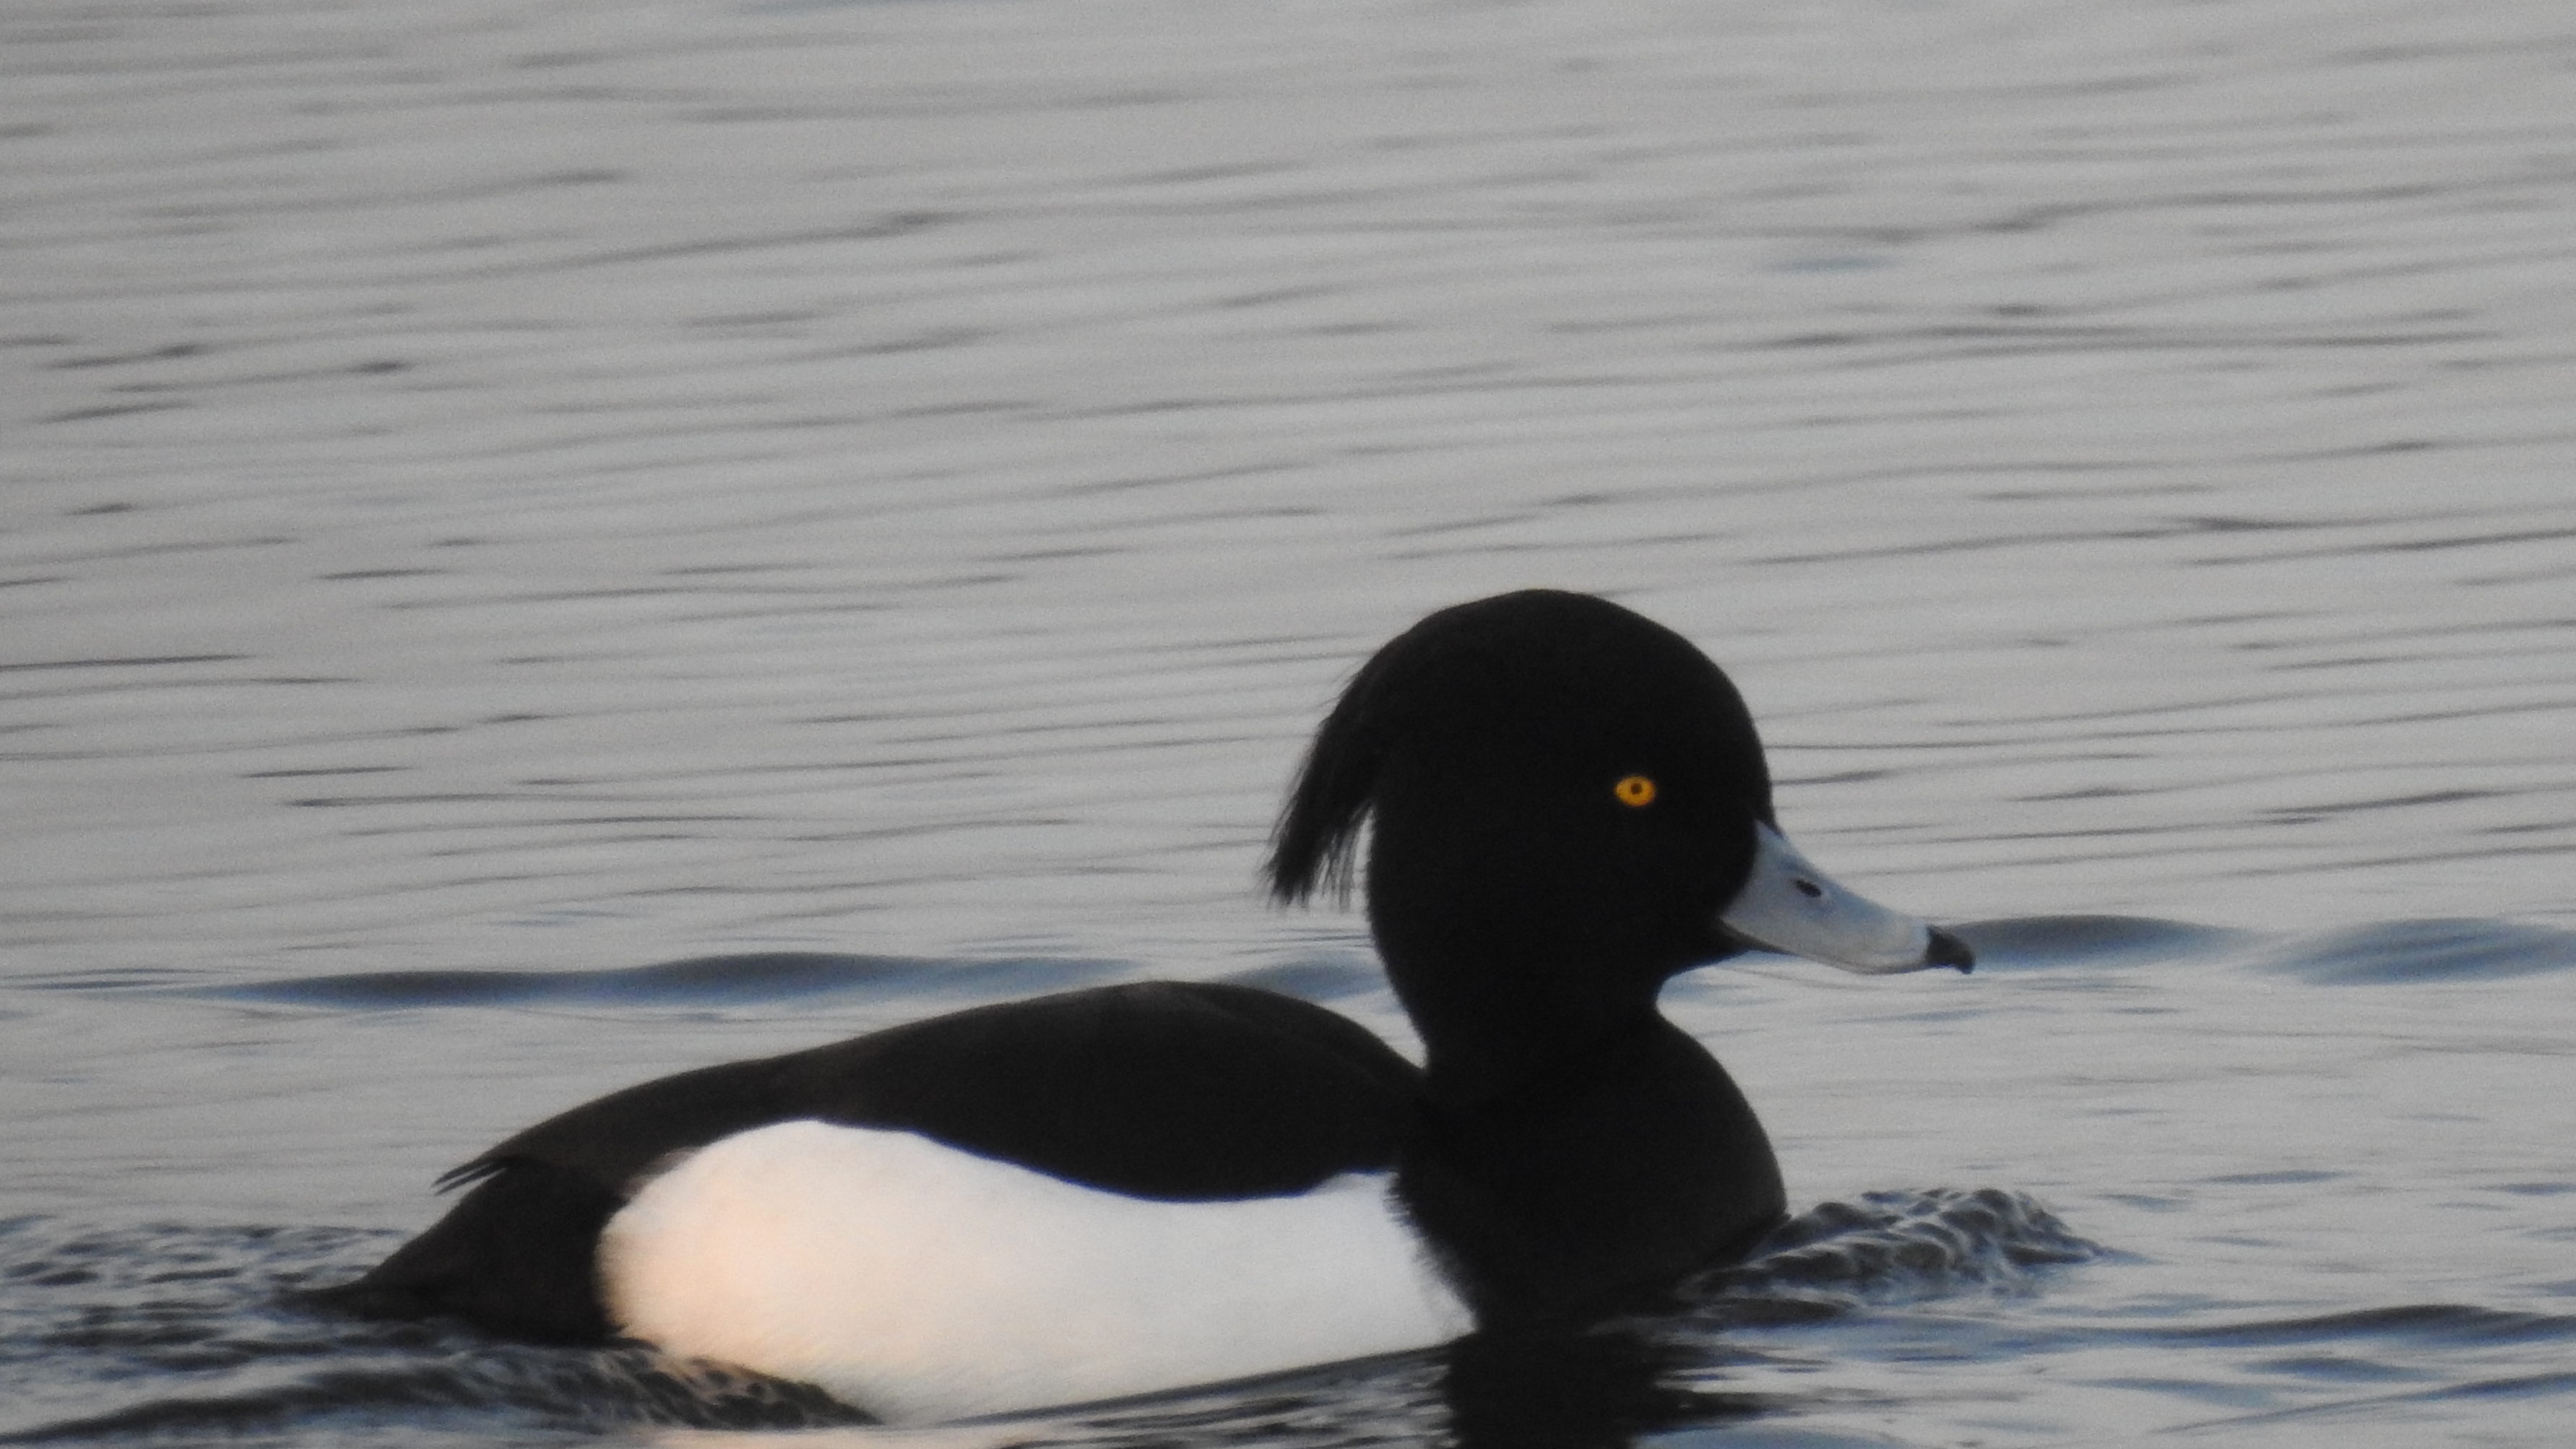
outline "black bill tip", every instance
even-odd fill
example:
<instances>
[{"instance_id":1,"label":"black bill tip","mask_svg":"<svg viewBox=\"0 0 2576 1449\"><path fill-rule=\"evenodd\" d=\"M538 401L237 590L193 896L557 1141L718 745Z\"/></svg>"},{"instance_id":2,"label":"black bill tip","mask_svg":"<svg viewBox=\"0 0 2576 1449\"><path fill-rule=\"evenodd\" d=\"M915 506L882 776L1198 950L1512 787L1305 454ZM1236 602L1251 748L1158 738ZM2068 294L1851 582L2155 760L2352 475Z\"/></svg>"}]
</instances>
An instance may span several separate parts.
<instances>
[{"instance_id":1,"label":"black bill tip","mask_svg":"<svg viewBox=\"0 0 2576 1449\"><path fill-rule=\"evenodd\" d=\"M1975 957L1970 947L1959 937L1938 927L1931 927L1929 931L1929 940L1925 960L1926 966L1942 966L1953 967L1964 974L1974 971Z\"/></svg>"}]
</instances>

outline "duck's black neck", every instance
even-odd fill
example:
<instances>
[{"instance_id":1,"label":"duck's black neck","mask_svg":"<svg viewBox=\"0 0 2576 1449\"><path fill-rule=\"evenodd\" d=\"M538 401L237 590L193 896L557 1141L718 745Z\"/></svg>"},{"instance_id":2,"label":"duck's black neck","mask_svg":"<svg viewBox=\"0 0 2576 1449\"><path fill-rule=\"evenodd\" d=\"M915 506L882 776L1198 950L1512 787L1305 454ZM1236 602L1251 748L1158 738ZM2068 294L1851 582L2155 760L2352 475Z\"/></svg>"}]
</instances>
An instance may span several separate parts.
<instances>
[{"instance_id":1,"label":"duck's black neck","mask_svg":"<svg viewBox=\"0 0 2576 1449\"><path fill-rule=\"evenodd\" d=\"M1662 1023L1656 1001L1664 973L1599 955L1596 943L1506 910L1434 915L1372 910L1373 931L1393 989L1425 1044L1428 1093L1437 1101L1460 1106L1508 1100L1548 1083L1591 1078L1603 1060Z\"/></svg>"},{"instance_id":2,"label":"duck's black neck","mask_svg":"<svg viewBox=\"0 0 2576 1449\"><path fill-rule=\"evenodd\" d=\"M1467 991L1445 982L1438 990L1411 990L1397 977L1397 994L1425 1045L1425 1092L1434 1101L1450 1107L1498 1107L1600 1078L1606 1066L1656 1029L1667 1027L1650 996L1616 1001L1512 986L1507 970Z\"/></svg>"},{"instance_id":3,"label":"duck's black neck","mask_svg":"<svg viewBox=\"0 0 2576 1449\"><path fill-rule=\"evenodd\" d=\"M1580 1063L1561 1063L1501 1094L1467 1099L1434 1091L1403 1161L1398 1181L1409 1210L1439 1248L1452 1275L1487 1327L1593 1317L1652 1298L1697 1268L1733 1260L1783 1217L1786 1205L1777 1162L1755 1114L1717 1061L1687 1034L1651 1013L1645 1023Z\"/></svg>"},{"instance_id":4,"label":"duck's black neck","mask_svg":"<svg viewBox=\"0 0 2576 1449\"><path fill-rule=\"evenodd\" d=\"M1752 1109L1715 1058L1656 1009L1662 973L1581 956L1583 945L1499 909L1483 919L1378 917L1378 936L1391 980L1426 1044L1425 1102L1398 1179L1406 1203L1486 1326L1582 1318L1632 1304L1697 1268L1737 1256L1785 1213L1777 1160Z\"/></svg>"}]
</instances>

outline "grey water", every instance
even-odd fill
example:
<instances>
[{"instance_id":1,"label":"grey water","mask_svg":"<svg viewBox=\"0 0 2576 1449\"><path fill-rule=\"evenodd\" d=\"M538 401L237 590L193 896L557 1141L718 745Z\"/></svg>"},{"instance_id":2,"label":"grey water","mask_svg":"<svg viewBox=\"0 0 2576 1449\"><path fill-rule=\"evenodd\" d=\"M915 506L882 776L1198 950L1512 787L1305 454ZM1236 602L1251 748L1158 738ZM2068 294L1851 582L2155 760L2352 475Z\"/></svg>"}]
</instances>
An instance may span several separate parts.
<instances>
[{"instance_id":1,"label":"grey water","mask_svg":"<svg viewBox=\"0 0 2576 1449\"><path fill-rule=\"evenodd\" d=\"M468 0L12 0L0 21L0 1440L41 1444L1299 1445L2563 1444L2576 1393L2576 19L2556 0L2057 1L575 0L533 7ZM1349 911L1272 912L1251 883L1277 796L1320 709L1369 648L1433 606L1527 584L1604 591L1694 636L1735 674L1766 730L1788 830L1872 896L1959 925L1984 958L1976 975L1859 980L1759 957L1684 977L1666 996L1764 1113L1802 1215L1764 1257L1696 1285L1687 1309L1573 1345L1481 1345L989 1424L883 1429L806 1391L631 1352L563 1353L301 1315L286 1291L348 1274L435 1214L430 1180L531 1119L643 1077L1061 986L1152 976L1263 981L1406 1037Z\"/></svg>"}]
</instances>

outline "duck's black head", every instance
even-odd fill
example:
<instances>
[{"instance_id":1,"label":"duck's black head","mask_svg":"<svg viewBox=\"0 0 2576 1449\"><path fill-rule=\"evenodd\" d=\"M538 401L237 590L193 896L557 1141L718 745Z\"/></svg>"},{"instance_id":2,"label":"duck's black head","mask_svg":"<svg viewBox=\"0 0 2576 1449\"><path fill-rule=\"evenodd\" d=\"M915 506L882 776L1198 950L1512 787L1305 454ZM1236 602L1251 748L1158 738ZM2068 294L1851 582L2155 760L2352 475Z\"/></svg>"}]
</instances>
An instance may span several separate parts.
<instances>
[{"instance_id":1,"label":"duck's black head","mask_svg":"<svg viewBox=\"0 0 2576 1449\"><path fill-rule=\"evenodd\" d=\"M1775 829L1768 770L1749 710L1722 671L1682 636L1602 598L1529 590L1442 609L1384 646L1357 674L1314 740L1275 834L1269 884L1283 902L1347 884L1362 822L1370 824L1365 888L1372 927L1395 987L1431 1047L1434 1070L1519 1072L1562 1054L1587 1051L1652 1017L1656 991L1668 976L1758 943L1869 971L1969 963L1956 940L1866 903L1807 866Z\"/></svg>"}]
</instances>

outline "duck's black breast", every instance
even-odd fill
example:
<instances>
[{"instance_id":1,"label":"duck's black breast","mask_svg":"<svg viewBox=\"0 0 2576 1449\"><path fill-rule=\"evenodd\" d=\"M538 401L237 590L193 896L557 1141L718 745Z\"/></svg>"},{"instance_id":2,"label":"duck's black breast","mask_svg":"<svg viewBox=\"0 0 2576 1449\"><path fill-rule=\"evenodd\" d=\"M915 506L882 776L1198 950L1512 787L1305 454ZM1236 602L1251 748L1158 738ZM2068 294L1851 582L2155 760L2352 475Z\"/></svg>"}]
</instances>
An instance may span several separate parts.
<instances>
[{"instance_id":1,"label":"duck's black breast","mask_svg":"<svg viewBox=\"0 0 2576 1449\"><path fill-rule=\"evenodd\" d=\"M447 1175L446 1182L475 1184L447 1217L356 1282L327 1296L344 1308L387 1316L448 1313L513 1336L578 1343L611 1336L594 1275L599 1234L639 1182L679 1154L755 1128L798 1119L912 1132L963 1150L1113 1193L1170 1201L1223 1201L1299 1193L1342 1173L1393 1170L1415 1122L1420 1072L1359 1024L1303 1001L1237 985L1153 982L1088 990L961 1011L812 1050L695 1070L616 1092L535 1125Z\"/></svg>"},{"instance_id":2,"label":"duck's black breast","mask_svg":"<svg viewBox=\"0 0 2576 1449\"><path fill-rule=\"evenodd\" d=\"M1586 1062L1537 1077L1513 1093L1463 1100L1445 1099L1434 1084L1404 1155L1398 1186L1409 1212L1484 1325L1583 1318L1655 1298L1689 1271L1738 1256L1786 1215L1783 1184L1773 1151L1751 1107L1717 1061L1686 1033L1655 1017Z\"/></svg>"}]
</instances>

